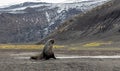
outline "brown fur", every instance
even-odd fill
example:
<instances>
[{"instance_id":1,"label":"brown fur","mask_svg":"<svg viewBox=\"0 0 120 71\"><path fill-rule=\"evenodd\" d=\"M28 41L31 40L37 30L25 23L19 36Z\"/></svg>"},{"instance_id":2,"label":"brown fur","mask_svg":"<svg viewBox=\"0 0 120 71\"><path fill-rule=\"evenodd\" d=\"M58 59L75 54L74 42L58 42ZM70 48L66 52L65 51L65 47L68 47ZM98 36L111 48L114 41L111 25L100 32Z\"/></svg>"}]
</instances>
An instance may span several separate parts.
<instances>
[{"instance_id":1,"label":"brown fur","mask_svg":"<svg viewBox=\"0 0 120 71\"><path fill-rule=\"evenodd\" d=\"M42 60L43 59L47 60L51 58L57 59L56 58L54 55L54 52L52 50L54 42L54 41L55 40L51 39L47 41L45 45L41 54L34 56L33 55L30 59L38 60Z\"/></svg>"}]
</instances>

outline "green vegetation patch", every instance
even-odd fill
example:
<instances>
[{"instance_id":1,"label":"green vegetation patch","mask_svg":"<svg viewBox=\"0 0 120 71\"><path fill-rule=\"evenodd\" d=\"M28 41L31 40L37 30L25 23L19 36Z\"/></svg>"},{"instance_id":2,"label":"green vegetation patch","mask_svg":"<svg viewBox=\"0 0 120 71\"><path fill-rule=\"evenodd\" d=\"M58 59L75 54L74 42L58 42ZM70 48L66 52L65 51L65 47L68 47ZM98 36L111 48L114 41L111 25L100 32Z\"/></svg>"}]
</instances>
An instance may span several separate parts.
<instances>
[{"instance_id":1,"label":"green vegetation patch","mask_svg":"<svg viewBox=\"0 0 120 71\"><path fill-rule=\"evenodd\" d=\"M0 44L0 49L41 49L45 46L43 45L19 45L7 44ZM52 47L59 49L60 48L64 48L64 46L56 45L55 45Z\"/></svg>"},{"instance_id":2,"label":"green vegetation patch","mask_svg":"<svg viewBox=\"0 0 120 71\"><path fill-rule=\"evenodd\" d=\"M112 41L107 41L109 42L92 42L83 44L83 47L98 47L104 45L108 45L112 44Z\"/></svg>"}]
</instances>

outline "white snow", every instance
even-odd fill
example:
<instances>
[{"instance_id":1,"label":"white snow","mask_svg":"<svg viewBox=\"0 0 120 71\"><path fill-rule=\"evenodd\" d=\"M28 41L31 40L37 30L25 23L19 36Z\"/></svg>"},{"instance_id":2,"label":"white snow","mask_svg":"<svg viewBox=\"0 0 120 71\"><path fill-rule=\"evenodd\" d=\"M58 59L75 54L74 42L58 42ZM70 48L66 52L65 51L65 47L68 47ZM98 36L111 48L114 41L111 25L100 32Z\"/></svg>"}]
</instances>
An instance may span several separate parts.
<instances>
[{"instance_id":1,"label":"white snow","mask_svg":"<svg viewBox=\"0 0 120 71\"><path fill-rule=\"evenodd\" d=\"M56 58L63 59L77 59L75 58L80 59L90 59L88 58L93 59L120 59L120 55L113 55L109 56L105 55L93 56L85 56L71 55L65 55L61 54L63 55L59 54L56 54ZM23 52L25 53L20 53L16 54L12 53L14 54L10 54L10 56L16 59L26 59L31 58L29 57L37 54L39 53L37 52Z\"/></svg>"},{"instance_id":2,"label":"white snow","mask_svg":"<svg viewBox=\"0 0 120 71\"><path fill-rule=\"evenodd\" d=\"M120 59L120 56L118 55L114 55L116 56L59 56L55 58L62 59ZM29 59L31 57L27 56L15 56L14 59Z\"/></svg>"},{"instance_id":3,"label":"white snow","mask_svg":"<svg viewBox=\"0 0 120 71\"><path fill-rule=\"evenodd\" d=\"M48 28L44 28L44 35L46 36L49 32Z\"/></svg>"},{"instance_id":4,"label":"white snow","mask_svg":"<svg viewBox=\"0 0 120 71\"><path fill-rule=\"evenodd\" d=\"M41 2L54 3L67 3L76 2L87 1L85 0L0 0L0 7L2 7L11 5L18 4L26 2Z\"/></svg>"},{"instance_id":5,"label":"white snow","mask_svg":"<svg viewBox=\"0 0 120 71\"><path fill-rule=\"evenodd\" d=\"M29 7L32 8L34 8L44 6L50 6L50 4L40 4L38 5L26 6L21 7L17 8L9 9L7 10L12 11L23 10Z\"/></svg>"},{"instance_id":6,"label":"white snow","mask_svg":"<svg viewBox=\"0 0 120 71\"><path fill-rule=\"evenodd\" d=\"M50 26L54 24L54 22L50 22L49 25Z\"/></svg>"},{"instance_id":7,"label":"white snow","mask_svg":"<svg viewBox=\"0 0 120 71\"><path fill-rule=\"evenodd\" d=\"M95 59L116 59L120 58L120 56L118 55L114 55L116 56L67 56L63 57L65 56L61 57L57 57L57 58L64 59L73 59L77 58L88 59L88 58Z\"/></svg>"},{"instance_id":8,"label":"white snow","mask_svg":"<svg viewBox=\"0 0 120 71\"><path fill-rule=\"evenodd\" d=\"M7 11L12 11L23 10L27 8L28 7L34 8L44 6L48 6L49 9L52 9L58 7L59 8L57 12L60 13L65 10L66 11L68 11L68 9L73 8L80 9L84 11L88 9L92 9L92 8L96 7L97 4L97 6L102 4L107 1L109 0L97 0L91 1L91 0L88 2L82 2L83 1L89 1L87 0L75 0L76 3L72 3L75 1L73 0L66 0L69 1L74 1L71 3L63 3L65 2L61 3L63 2L59 3L47 4L39 4L30 6L18 7L20 8L7 9ZM81 2L81 3L79 3L77 2ZM22 4L21 3L21 5L22 5Z\"/></svg>"},{"instance_id":9,"label":"white snow","mask_svg":"<svg viewBox=\"0 0 120 71\"><path fill-rule=\"evenodd\" d=\"M49 24L50 21L51 20L49 15L47 11L46 13L46 17Z\"/></svg>"},{"instance_id":10,"label":"white snow","mask_svg":"<svg viewBox=\"0 0 120 71\"><path fill-rule=\"evenodd\" d=\"M66 0L61 3L75 3L85 1L90 1L88 0Z\"/></svg>"},{"instance_id":11,"label":"white snow","mask_svg":"<svg viewBox=\"0 0 120 71\"><path fill-rule=\"evenodd\" d=\"M110 1L108 0L0 0L0 8L3 8L8 7L12 5L19 4L21 3L22 6L22 3L27 2L42 2L53 3L57 4L55 3L76 3L84 1L92 1L90 2L95 1L95 2L102 1L100 2L105 1Z\"/></svg>"},{"instance_id":12,"label":"white snow","mask_svg":"<svg viewBox=\"0 0 120 71\"><path fill-rule=\"evenodd\" d=\"M60 13L65 10L66 11L68 11L68 9L73 8L85 10L94 8L95 7L101 5L106 2L108 1L106 0L95 0L97 1L84 2L79 1L82 3L75 2L77 3L62 3L52 4L51 8L52 8L58 7L59 9L58 8L58 13ZM86 0L86 1L87 1L88 0Z\"/></svg>"}]
</instances>

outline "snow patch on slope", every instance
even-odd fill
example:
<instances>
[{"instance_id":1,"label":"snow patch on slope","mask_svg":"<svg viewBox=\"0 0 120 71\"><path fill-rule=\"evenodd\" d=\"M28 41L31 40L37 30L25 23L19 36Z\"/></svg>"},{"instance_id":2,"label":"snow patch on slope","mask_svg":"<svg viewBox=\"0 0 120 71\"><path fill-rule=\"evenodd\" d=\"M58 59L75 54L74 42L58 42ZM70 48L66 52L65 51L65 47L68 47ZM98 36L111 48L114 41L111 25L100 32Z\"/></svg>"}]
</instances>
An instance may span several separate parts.
<instances>
[{"instance_id":1,"label":"snow patch on slope","mask_svg":"<svg viewBox=\"0 0 120 71\"><path fill-rule=\"evenodd\" d=\"M46 17L49 24L50 21L50 17L48 13L49 12L46 12Z\"/></svg>"}]
</instances>

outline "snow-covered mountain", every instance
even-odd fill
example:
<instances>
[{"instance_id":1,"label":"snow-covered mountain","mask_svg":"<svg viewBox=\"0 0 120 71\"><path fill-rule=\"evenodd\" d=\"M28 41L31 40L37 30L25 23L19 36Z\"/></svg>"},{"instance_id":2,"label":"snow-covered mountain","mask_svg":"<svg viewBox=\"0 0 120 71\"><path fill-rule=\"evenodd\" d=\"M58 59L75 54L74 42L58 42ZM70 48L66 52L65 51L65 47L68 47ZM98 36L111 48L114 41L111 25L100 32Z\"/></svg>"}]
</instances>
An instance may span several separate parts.
<instances>
[{"instance_id":1,"label":"snow-covered mountain","mask_svg":"<svg viewBox=\"0 0 120 71\"><path fill-rule=\"evenodd\" d=\"M1 39L0 37L0 42L24 42L37 41L44 37L45 37L51 32L55 29L57 29L60 24L66 20L72 18L72 16L82 13L84 13L91 9L96 7L97 6L101 5L108 1L109 0L83 0L85 1L77 0L65 0L60 3L55 3L37 2L27 2L19 4L16 4L8 7L0 8L0 18L3 18L1 19L0 20L0 31L5 32L3 33L2 34ZM12 37L8 40L10 41L3 39L3 36L4 38L8 37L7 35L11 35L9 37ZM6 36L4 36L5 34Z\"/></svg>"},{"instance_id":2,"label":"snow-covered mountain","mask_svg":"<svg viewBox=\"0 0 120 71\"><path fill-rule=\"evenodd\" d=\"M8 6L22 3L29 2L39 2L52 3L72 3L86 1L91 1L89 0L3 0L1 1L0 2L0 7L5 8L3 7L8 7ZM95 1L96 0L94 0L94 1Z\"/></svg>"}]
</instances>

